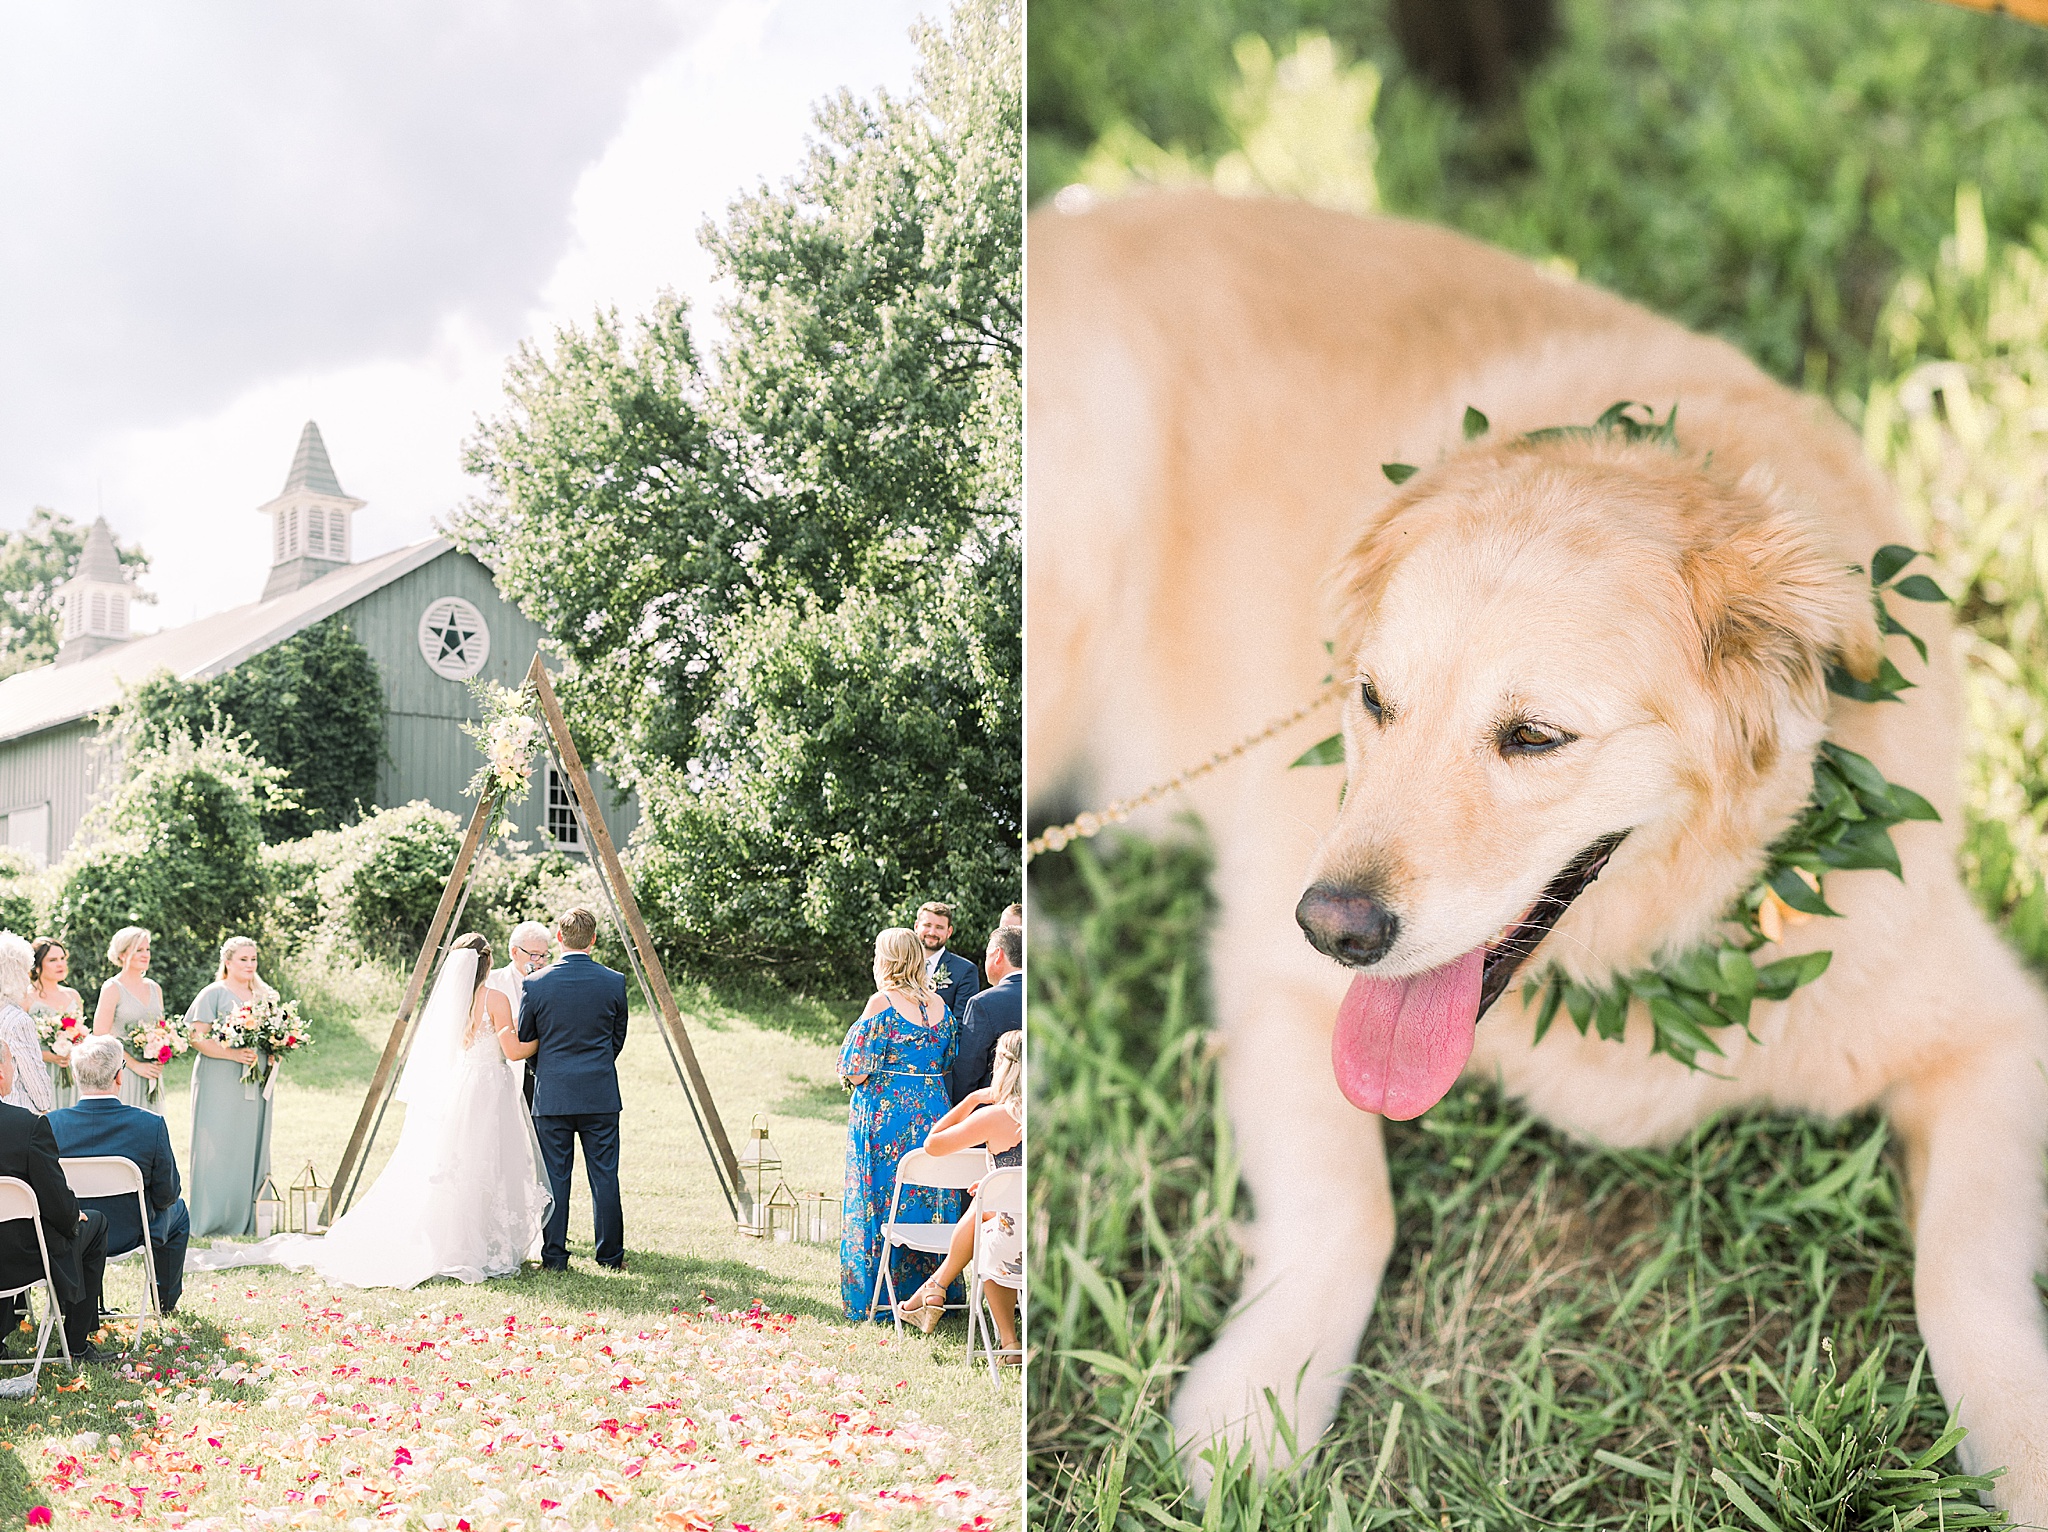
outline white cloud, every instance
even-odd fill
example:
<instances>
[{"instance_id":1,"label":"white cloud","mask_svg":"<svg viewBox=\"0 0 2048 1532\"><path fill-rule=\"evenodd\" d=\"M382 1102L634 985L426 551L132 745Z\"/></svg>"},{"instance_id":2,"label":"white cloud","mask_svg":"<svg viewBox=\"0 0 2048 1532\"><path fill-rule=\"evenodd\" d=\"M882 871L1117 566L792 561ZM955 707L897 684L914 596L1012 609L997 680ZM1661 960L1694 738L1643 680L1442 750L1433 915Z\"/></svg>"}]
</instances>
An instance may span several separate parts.
<instances>
[{"instance_id":1,"label":"white cloud","mask_svg":"<svg viewBox=\"0 0 2048 1532\"><path fill-rule=\"evenodd\" d=\"M503 363L522 334L539 338L605 304L639 314L665 286L690 296L700 335L711 327L711 265L696 236L736 193L796 169L815 101L839 88L903 90L916 60L908 29L933 0L671 0L670 4L418 6L387 0L340 10L248 4L176 11L144 4L0 8L0 194L47 238L0 241L0 525L19 525L35 502L87 519L102 504L117 532L151 551L157 622L169 625L255 597L269 563L255 507L278 492L303 420L318 419L343 487L371 503L356 518L358 558L416 539L469 491L458 457L476 416L497 410Z\"/></svg>"}]
</instances>

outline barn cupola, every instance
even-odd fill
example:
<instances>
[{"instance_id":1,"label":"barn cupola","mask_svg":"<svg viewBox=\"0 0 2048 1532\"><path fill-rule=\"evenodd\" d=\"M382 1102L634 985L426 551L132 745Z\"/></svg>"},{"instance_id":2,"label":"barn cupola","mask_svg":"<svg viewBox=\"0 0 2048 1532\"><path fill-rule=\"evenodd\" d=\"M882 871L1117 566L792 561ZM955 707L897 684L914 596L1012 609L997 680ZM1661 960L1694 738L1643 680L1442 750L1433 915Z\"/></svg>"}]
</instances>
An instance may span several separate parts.
<instances>
[{"instance_id":1,"label":"barn cupola","mask_svg":"<svg viewBox=\"0 0 2048 1532\"><path fill-rule=\"evenodd\" d=\"M258 509L271 517L272 569L261 598L266 601L296 590L351 562L352 531L351 516L366 502L349 496L340 487L315 421L305 423L282 494Z\"/></svg>"},{"instance_id":2,"label":"barn cupola","mask_svg":"<svg viewBox=\"0 0 2048 1532\"><path fill-rule=\"evenodd\" d=\"M129 641L129 608L133 593L106 520L97 517L89 532L73 574L58 590L61 618L61 640L55 663L60 666L80 661L106 649Z\"/></svg>"}]
</instances>

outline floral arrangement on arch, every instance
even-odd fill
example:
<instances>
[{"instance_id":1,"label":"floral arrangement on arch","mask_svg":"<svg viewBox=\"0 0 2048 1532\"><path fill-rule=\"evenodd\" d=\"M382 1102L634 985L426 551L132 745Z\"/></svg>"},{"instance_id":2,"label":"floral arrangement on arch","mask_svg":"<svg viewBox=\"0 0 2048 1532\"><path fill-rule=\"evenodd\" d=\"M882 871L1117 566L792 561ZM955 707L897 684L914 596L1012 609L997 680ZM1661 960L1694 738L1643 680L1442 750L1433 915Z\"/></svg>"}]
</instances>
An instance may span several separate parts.
<instances>
[{"instance_id":1,"label":"floral arrangement on arch","mask_svg":"<svg viewBox=\"0 0 2048 1532\"><path fill-rule=\"evenodd\" d=\"M483 758L466 789L467 795L489 804L492 810L490 828L495 832L509 806L523 801L530 785L533 757L545 737L537 693L532 687L511 688L480 679L469 684L482 716L477 723L465 723L462 729L476 741Z\"/></svg>"}]
</instances>

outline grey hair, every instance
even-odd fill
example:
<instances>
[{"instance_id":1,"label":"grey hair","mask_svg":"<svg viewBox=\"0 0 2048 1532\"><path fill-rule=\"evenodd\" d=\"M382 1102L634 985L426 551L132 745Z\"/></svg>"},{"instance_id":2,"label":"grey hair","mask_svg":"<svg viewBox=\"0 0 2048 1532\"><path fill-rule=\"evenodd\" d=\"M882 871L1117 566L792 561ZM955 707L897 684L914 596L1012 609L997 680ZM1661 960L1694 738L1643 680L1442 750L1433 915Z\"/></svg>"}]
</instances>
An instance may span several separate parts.
<instances>
[{"instance_id":1,"label":"grey hair","mask_svg":"<svg viewBox=\"0 0 2048 1532\"><path fill-rule=\"evenodd\" d=\"M530 920L521 923L514 928L509 937L509 944L514 946L537 939L542 946L551 946L553 941L553 933L549 927L539 922Z\"/></svg>"},{"instance_id":2,"label":"grey hair","mask_svg":"<svg viewBox=\"0 0 2048 1532\"><path fill-rule=\"evenodd\" d=\"M113 1090L123 1063L123 1051L119 1042L111 1036L91 1036L73 1045L70 1068L80 1089L97 1092Z\"/></svg>"},{"instance_id":3,"label":"grey hair","mask_svg":"<svg viewBox=\"0 0 2048 1532\"><path fill-rule=\"evenodd\" d=\"M0 931L0 1000L22 1003L28 998L34 951L28 941L11 931Z\"/></svg>"}]
</instances>

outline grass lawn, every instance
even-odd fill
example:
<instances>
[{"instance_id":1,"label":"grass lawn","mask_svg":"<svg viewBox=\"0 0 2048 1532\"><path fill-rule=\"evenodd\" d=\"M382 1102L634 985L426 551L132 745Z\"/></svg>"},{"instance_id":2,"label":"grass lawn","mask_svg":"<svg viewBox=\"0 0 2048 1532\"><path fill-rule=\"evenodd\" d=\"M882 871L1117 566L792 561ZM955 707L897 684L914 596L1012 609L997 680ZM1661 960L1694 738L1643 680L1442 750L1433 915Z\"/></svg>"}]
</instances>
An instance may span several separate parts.
<instances>
[{"instance_id":1,"label":"grass lawn","mask_svg":"<svg viewBox=\"0 0 2048 1532\"><path fill-rule=\"evenodd\" d=\"M1033 864L1034 894L1062 918L1040 928L1032 953L1034 1359L1028 1473L1037 1528L1343 1531L1366 1527L1773 1528L1986 1525L1973 1482L1955 1476L1945 1418L1913 1324L1910 1250L1885 1128L1873 1117L1832 1126L1761 1115L1719 1123L1663 1154L1580 1147L1542 1129L1488 1090L1462 1086L1421 1119L1386 1130L1399 1219L1396 1249L1337 1425L1298 1473L1260 1482L1227 1465L1206 1508L1193 1504L1176 1463L1165 1410L1180 1368L1204 1347L1235 1297L1240 1264L1230 1225L1245 1214L1208 1040L1202 944L1209 913L1206 858L1197 844L1130 840Z\"/></svg>"},{"instance_id":2,"label":"grass lawn","mask_svg":"<svg viewBox=\"0 0 2048 1532\"><path fill-rule=\"evenodd\" d=\"M409 1292L336 1290L288 1271L250 1269L190 1277L178 1317L132 1373L47 1371L35 1401L0 1405L0 1524L48 1504L60 1526L142 1521L183 1528L340 1523L452 1529L665 1526L694 1529L1014 1527L1020 1525L1021 1388L966 1364L964 1322L950 1318L931 1339L841 1319L836 1248L763 1244L737 1234L651 1016L637 1010L621 1066L626 1275L594 1266L587 1188L575 1187L568 1276L538 1272L471 1287L443 1280ZM743 1010L701 994L680 999L728 1132L741 1142L752 1113L766 1113L792 1187L839 1191L846 1106L836 1082L836 1038L859 1004L748 1003ZM330 993L309 998L320 1039L280 1080L272 1166L282 1189L309 1159L330 1179L356 1115L399 984L373 973L346 977L354 1020ZM188 1145L188 1062L170 1078L169 1124L182 1165ZM136 1280L132 1264L110 1281L110 1302L127 1307ZM401 1107L392 1107L370 1172L396 1145Z\"/></svg>"}]
</instances>

